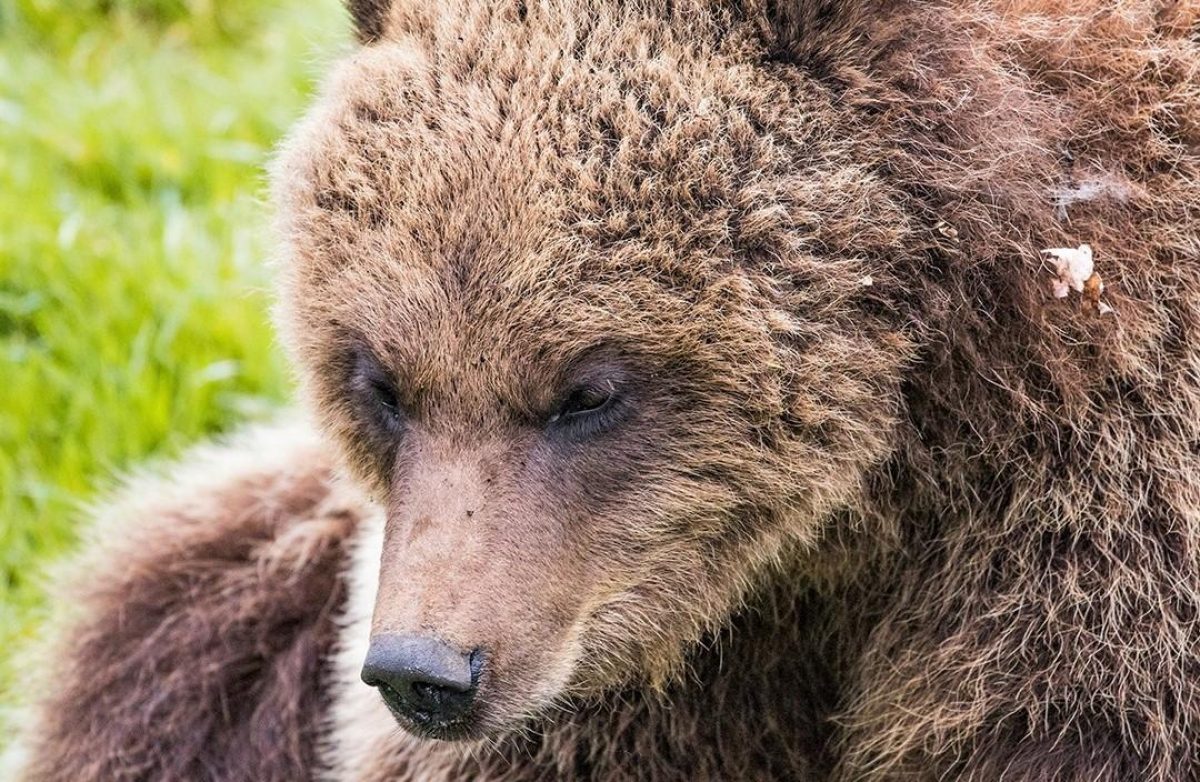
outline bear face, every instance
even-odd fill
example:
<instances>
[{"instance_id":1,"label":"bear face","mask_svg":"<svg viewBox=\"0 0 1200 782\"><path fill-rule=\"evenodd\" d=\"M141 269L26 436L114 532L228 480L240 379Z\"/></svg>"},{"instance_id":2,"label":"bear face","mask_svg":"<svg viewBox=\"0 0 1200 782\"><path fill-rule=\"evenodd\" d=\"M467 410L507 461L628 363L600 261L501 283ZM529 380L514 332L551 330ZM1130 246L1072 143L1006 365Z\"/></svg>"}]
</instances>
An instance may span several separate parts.
<instances>
[{"instance_id":1,"label":"bear face","mask_svg":"<svg viewBox=\"0 0 1200 782\"><path fill-rule=\"evenodd\" d=\"M631 8L584 31L571 25L586 15L524 9L457 9L455 20L432 19L418 34L387 34L340 64L316 108L286 145L274 174L284 250L280 321L318 416L343 452L350 470L388 512L373 635L425 634L471 657L473 704L464 718L435 725L397 713L402 725L423 735L452 739L497 734L565 699L636 681L659 685L685 660L688 647L729 615L769 565L789 551L816 545L833 511L854 505L864 472L889 454L898 413L900 374L912 351L900 311L888 302L888 264L909 231L896 197L869 169L879 155L829 108L832 97L818 82L759 67L762 54L749 31L720 37Z\"/></svg>"}]
</instances>

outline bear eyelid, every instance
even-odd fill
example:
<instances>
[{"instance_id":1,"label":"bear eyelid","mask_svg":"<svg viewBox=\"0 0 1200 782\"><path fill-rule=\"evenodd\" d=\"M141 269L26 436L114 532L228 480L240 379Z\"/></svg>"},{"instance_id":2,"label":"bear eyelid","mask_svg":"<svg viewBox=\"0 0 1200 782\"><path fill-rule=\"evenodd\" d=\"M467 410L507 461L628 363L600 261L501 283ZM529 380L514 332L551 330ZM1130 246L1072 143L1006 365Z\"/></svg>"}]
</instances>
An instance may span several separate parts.
<instances>
[{"instance_id":1,"label":"bear eyelid","mask_svg":"<svg viewBox=\"0 0 1200 782\"><path fill-rule=\"evenodd\" d=\"M573 439L584 439L609 429L619 420L622 409L626 406L621 382L611 377L576 383L557 398L551 412L545 419L548 433Z\"/></svg>"},{"instance_id":2,"label":"bear eyelid","mask_svg":"<svg viewBox=\"0 0 1200 782\"><path fill-rule=\"evenodd\" d=\"M611 406L616 395L616 388L610 381L606 387L595 383L584 384L573 388L566 396L562 398L549 418L551 423L577 416L599 413Z\"/></svg>"},{"instance_id":3,"label":"bear eyelid","mask_svg":"<svg viewBox=\"0 0 1200 782\"><path fill-rule=\"evenodd\" d=\"M351 392L370 408L369 412L378 418L385 418L388 426L399 425L406 416L406 409L401 401L398 388L385 369L369 350L359 350L355 358L353 371L350 381Z\"/></svg>"},{"instance_id":4,"label":"bear eyelid","mask_svg":"<svg viewBox=\"0 0 1200 782\"><path fill-rule=\"evenodd\" d=\"M371 389L379 405L394 415L399 415L401 411L399 402L397 398L395 390L390 383L382 382L378 380L371 380Z\"/></svg>"}]
</instances>

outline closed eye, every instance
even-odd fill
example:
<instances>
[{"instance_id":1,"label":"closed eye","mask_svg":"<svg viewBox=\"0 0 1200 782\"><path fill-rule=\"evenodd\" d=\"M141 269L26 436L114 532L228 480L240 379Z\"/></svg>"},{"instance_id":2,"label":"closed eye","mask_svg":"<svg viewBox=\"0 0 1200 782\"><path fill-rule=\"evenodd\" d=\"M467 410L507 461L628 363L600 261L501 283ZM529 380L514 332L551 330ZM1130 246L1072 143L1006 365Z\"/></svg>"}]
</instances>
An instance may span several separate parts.
<instances>
[{"instance_id":1,"label":"closed eye","mask_svg":"<svg viewBox=\"0 0 1200 782\"><path fill-rule=\"evenodd\" d=\"M405 410L396 387L388 373L372 355L362 350L357 357L351 385L359 405L370 420L375 421L387 431L393 431L402 425L405 417Z\"/></svg>"},{"instance_id":2,"label":"closed eye","mask_svg":"<svg viewBox=\"0 0 1200 782\"><path fill-rule=\"evenodd\" d=\"M625 404L616 384L606 377L603 381L586 383L574 388L562 396L547 420L548 430L571 440L585 439L611 428L620 420Z\"/></svg>"},{"instance_id":3,"label":"closed eye","mask_svg":"<svg viewBox=\"0 0 1200 782\"><path fill-rule=\"evenodd\" d=\"M376 380L371 382L371 392L377 405L386 413L394 417L398 417L401 413L400 406L394 389L390 384Z\"/></svg>"},{"instance_id":4,"label":"closed eye","mask_svg":"<svg viewBox=\"0 0 1200 782\"><path fill-rule=\"evenodd\" d=\"M588 415L598 414L610 407L615 396L612 390L608 390L593 386L584 386L573 390L564 398L550 418L550 423L579 418Z\"/></svg>"}]
</instances>

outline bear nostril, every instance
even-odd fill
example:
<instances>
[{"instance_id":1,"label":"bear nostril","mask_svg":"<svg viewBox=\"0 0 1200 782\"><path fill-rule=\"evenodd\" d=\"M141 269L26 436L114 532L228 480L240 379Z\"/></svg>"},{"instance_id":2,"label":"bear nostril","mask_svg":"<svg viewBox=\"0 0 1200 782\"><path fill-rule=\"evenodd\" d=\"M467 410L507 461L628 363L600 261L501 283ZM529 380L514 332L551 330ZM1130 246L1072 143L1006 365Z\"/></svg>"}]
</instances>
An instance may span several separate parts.
<instances>
[{"instance_id":1,"label":"bear nostril","mask_svg":"<svg viewBox=\"0 0 1200 782\"><path fill-rule=\"evenodd\" d=\"M411 704L418 713L439 718L443 721L451 721L459 718L455 712L461 705L469 708L471 699L467 694L458 692L442 686L423 682L415 682L411 685L412 693Z\"/></svg>"},{"instance_id":2,"label":"bear nostril","mask_svg":"<svg viewBox=\"0 0 1200 782\"><path fill-rule=\"evenodd\" d=\"M379 689L382 697L392 711L422 728L437 730L462 722L471 713L482 659L478 652L464 654L435 638L426 636L386 634L374 637L362 671L363 682Z\"/></svg>"}]
</instances>

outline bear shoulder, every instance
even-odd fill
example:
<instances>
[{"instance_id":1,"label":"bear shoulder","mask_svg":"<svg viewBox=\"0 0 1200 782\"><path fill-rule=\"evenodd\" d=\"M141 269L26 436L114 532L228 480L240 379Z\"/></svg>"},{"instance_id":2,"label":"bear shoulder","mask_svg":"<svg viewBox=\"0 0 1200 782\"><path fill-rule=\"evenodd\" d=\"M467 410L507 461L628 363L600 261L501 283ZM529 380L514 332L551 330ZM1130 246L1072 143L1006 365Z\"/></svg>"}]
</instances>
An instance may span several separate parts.
<instances>
[{"instance_id":1,"label":"bear shoulder","mask_svg":"<svg viewBox=\"0 0 1200 782\"><path fill-rule=\"evenodd\" d=\"M225 443L198 448L171 469L134 478L92 520L78 554L59 564L54 582L60 615L49 655L37 659L32 678L45 681L51 697L39 703L23 751L26 780L202 779L245 780L302 780L312 774L324 692L318 683L336 632L334 620L343 600L341 574L345 542L366 512L363 499L337 480L331 454L307 425L292 422L256 428Z\"/></svg>"}]
</instances>

